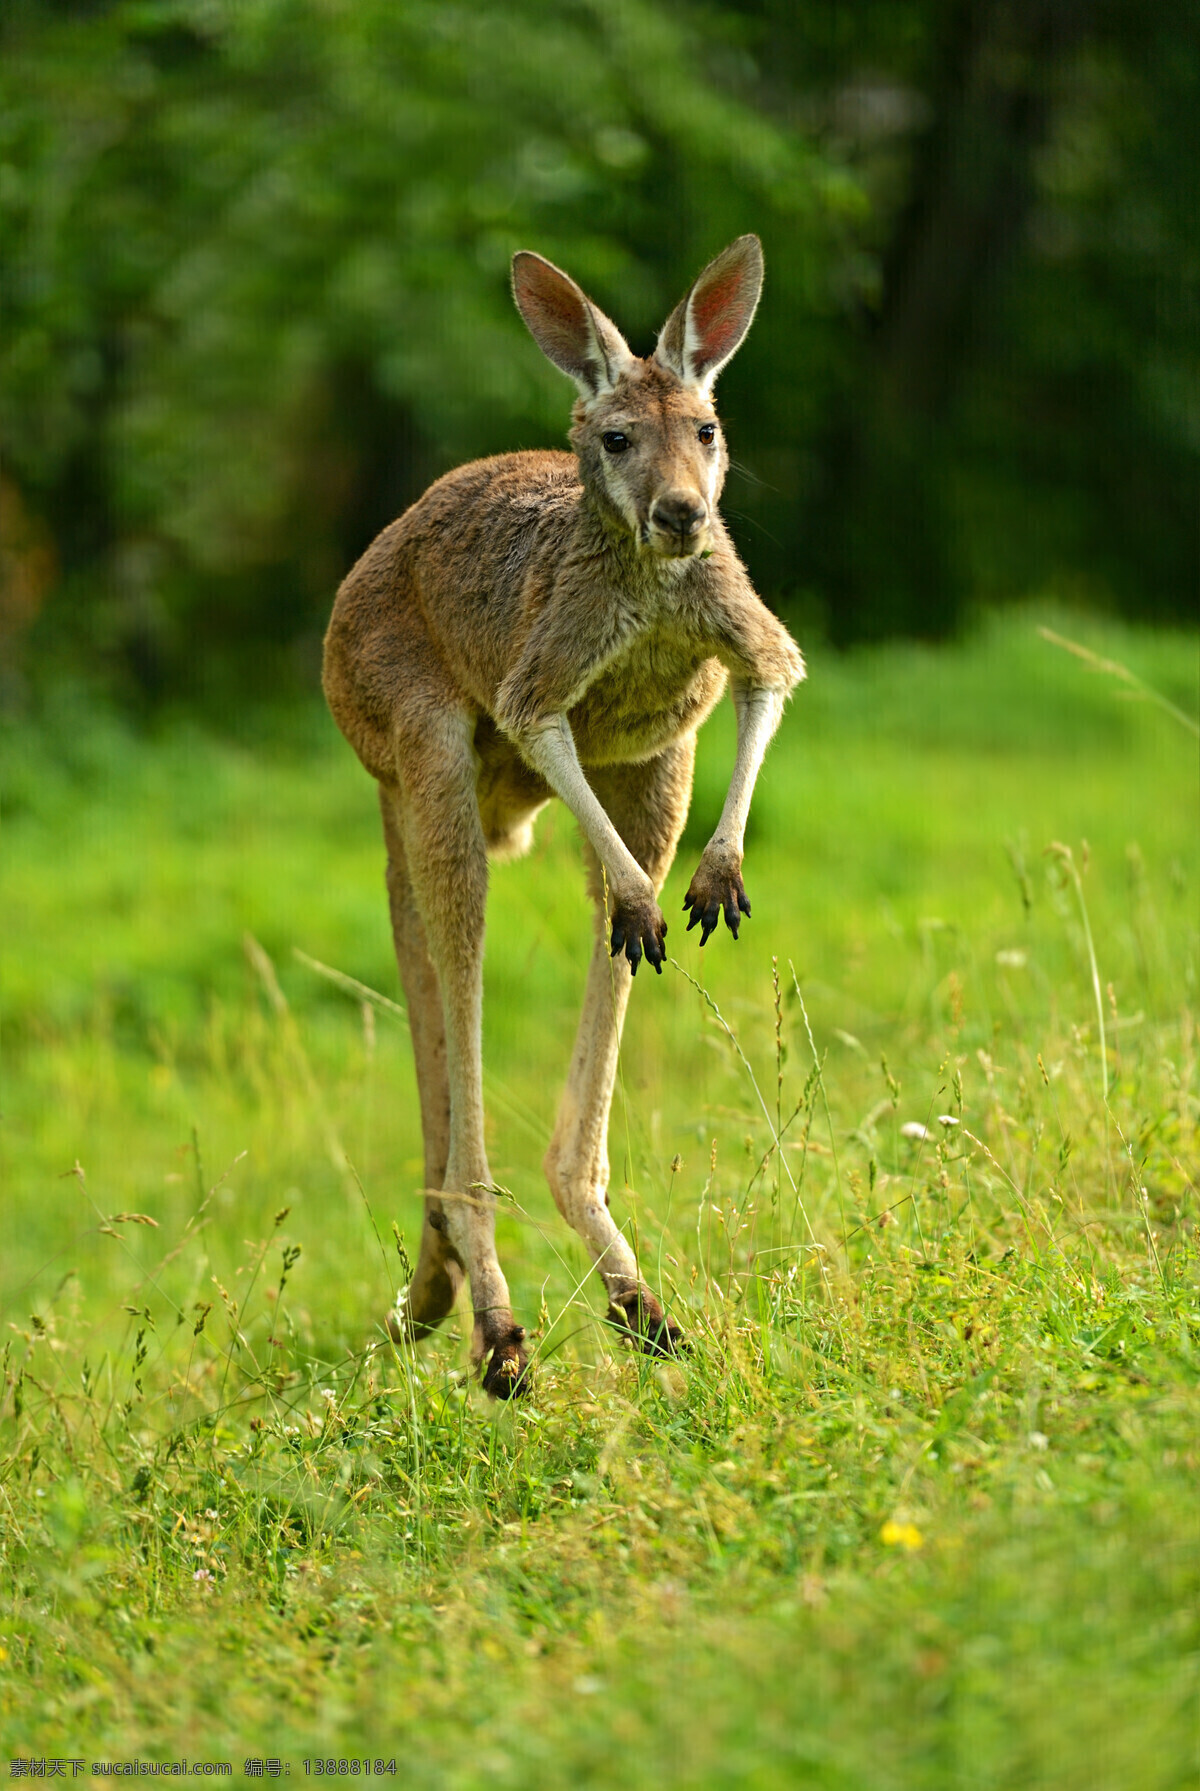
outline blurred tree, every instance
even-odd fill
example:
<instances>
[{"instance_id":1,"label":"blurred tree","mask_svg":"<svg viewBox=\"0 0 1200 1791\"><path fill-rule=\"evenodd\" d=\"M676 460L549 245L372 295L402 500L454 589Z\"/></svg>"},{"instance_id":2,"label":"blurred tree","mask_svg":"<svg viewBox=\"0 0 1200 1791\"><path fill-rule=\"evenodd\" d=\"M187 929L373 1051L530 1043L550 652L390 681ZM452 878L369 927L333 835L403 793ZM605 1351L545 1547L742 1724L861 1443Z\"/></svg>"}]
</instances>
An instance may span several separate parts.
<instances>
[{"instance_id":1,"label":"blurred tree","mask_svg":"<svg viewBox=\"0 0 1200 1791\"><path fill-rule=\"evenodd\" d=\"M455 459L564 436L570 389L530 346L507 293L509 255L527 244L568 265L645 347L694 269L747 224L773 220L775 301L802 312L822 231L821 165L808 147L703 79L683 29L650 0L429 4L416 0L130 0L78 10L26 2L6 14L0 191L5 329L0 358L0 438L5 464L52 529L69 583L55 609L96 654L116 655L148 691L236 655L266 674L266 661L244 648L314 638L339 575L380 526Z\"/></svg>"},{"instance_id":2,"label":"blurred tree","mask_svg":"<svg viewBox=\"0 0 1200 1791\"><path fill-rule=\"evenodd\" d=\"M869 345L827 438L819 506L822 568L835 640L900 632L935 637L951 632L969 592L943 496L948 414L976 351L980 321L1005 281L1035 202L1034 159L1046 142L1074 54L1086 31L1089 9L1079 0L968 0L947 12L941 35L930 44L934 66L926 85L929 125L916 144L908 191L882 258L881 288Z\"/></svg>"},{"instance_id":3,"label":"blurred tree","mask_svg":"<svg viewBox=\"0 0 1200 1791\"><path fill-rule=\"evenodd\" d=\"M1197 195L1200 56L1187 0L1159 0L1152 25L1130 0L818 0L801 14L789 0L512 0L502 9L485 0L9 0L0 18L0 478L10 535L12 636L58 577L37 629L48 656L68 650L139 692L269 687L311 668L333 585L375 531L456 459L564 437L570 390L529 345L506 290L510 252L531 245L570 268L643 349L699 264L744 228L767 242L768 299L721 388L738 460L727 503L751 567L769 596L826 621L835 638L950 629L968 600L1069 582L1130 608L1189 614L1195 590Z\"/></svg>"},{"instance_id":4,"label":"blurred tree","mask_svg":"<svg viewBox=\"0 0 1200 1791\"><path fill-rule=\"evenodd\" d=\"M954 628L968 603L1050 588L1147 616L1193 618L1200 589L1200 247L1200 14L1191 0L1160 0L1151 14L1135 0L869 0L854 9L817 1L799 26L788 0L738 0L760 75L743 92L770 115L802 124L817 148L842 160L870 198L870 217L853 255L833 267L846 306L834 325L824 414L797 520L793 559L817 588L833 639L845 641L895 632L937 636Z\"/></svg>"}]
</instances>

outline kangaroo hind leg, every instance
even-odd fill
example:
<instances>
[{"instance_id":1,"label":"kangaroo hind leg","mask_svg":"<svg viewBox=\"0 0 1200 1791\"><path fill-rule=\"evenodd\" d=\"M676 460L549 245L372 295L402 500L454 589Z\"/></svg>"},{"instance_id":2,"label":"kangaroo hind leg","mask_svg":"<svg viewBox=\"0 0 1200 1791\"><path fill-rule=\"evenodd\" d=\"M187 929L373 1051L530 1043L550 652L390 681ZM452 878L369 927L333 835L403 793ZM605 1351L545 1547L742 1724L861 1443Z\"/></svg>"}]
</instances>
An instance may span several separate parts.
<instances>
[{"instance_id":1,"label":"kangaroo hind leg","mask_svg":"<svg viewBox=\"0 0 1200 1791\"><path fill-rule=\"evenodd\" d=\"M633 978L625 955L609 956L609 915L600 868L593 853L585 847L596 914L596 931L582 1012L564 1095L544 1168L559 1210L585 1241L608 1295L609 1317L648 1354L675 1354L683 1335L644 1280L629 1241L615 1223L608 1207L609 1166L607 1132L622 1029ZM695 739L690 735L645 764L590 770L589 777L603 806L630 852L651 878L657 895L672 863L690 802Z\"/></svg>"},{"instance_id":2,"label":"kangaroo hind leg","mask_svg":"<svg viewBox=\"0 0 1200 1791\"><path fill-rule=\"evenodd\" d=\"M472 745L472 718L439 692L436 700L420 705L410 730L396 729L397 781L393 820L416 914L401 913L396 936L407 944L418 923L425 947L415 980L424 1006L413 1031L421 1088L427 1171L440 1193L428 1199L421 1263L413 1287L431 1315L463 1269L469 1279L474 1316L473 1359L483 1367L485 1389L503 1398L521 1389L526 1369L522 1329L513 1322L508 1289L494 1249L495 1198L484 1143L481 1048L484 931L487 888L486 847L476 795L476 759ZM430 993L429 970L436 984L438 1001Z\"/></svg>"},{"instance_id":3,"label":"kangaroo hind leg","mask_svg":"<svg viewBox=\"0 0 1200 1791\"><path fill-rule=\"evenodd\" d=\"M451 1246L444 1206L432 1192L443 1187L449 1148L450 1096L441 995L411 883L400 824L400 791L394 786L380 784L380 801L387 852L387 889L396 956L406 1002L416 1070L424 1146L425 1208L418 1262L402 1308L388 1315L388 1329L396 1342L427 1336L452 1311L464 1278L464 1266Z\"/></svg>"}]
</instances>

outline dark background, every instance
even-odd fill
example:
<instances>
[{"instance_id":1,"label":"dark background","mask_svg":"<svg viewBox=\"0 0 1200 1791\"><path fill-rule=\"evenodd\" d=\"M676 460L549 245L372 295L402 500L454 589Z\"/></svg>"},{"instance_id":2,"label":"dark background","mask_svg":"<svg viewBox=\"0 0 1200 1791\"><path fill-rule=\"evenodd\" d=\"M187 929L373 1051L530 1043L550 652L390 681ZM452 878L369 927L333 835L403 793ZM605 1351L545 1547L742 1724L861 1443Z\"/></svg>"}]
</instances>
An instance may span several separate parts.
<instances>
[{"instance_id":1,"label":"dark background","mask_svg":"<svg viewBox=\"0 0 1200 1791\"><path fill-rule=\"evenodd\" d=\"M642 353L700 265L743 230L763 236L768 280L755 329L721 384L735 461L724 508L760 589L809 638L946 637L983 605L1035 596L1164 621L1196 613L1200 426L1200 29L1192 0L891 0L672 4L667 0L122 0L119 4L7 0L0 17L0 634L4 706L19 713L51 679L82 678L132 705L244 703L314 683L322 629L338 579L380 527L458 459L563 440L573 392L530 342L507 293L511 251L531 246L572 271Z\"/></svg>"}]
</instances>

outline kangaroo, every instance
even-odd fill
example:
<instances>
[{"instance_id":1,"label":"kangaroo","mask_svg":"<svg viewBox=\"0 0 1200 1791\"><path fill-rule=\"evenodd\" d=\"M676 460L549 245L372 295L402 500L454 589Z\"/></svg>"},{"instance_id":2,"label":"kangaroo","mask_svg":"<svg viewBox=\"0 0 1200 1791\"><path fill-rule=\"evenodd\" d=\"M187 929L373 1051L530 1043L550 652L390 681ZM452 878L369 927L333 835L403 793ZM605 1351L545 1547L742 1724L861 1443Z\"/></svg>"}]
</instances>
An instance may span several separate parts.
<instances>
[{"instance_id":1,"label":"kangaroo","mask_svg":"<svg viewBox=\"0 0 1200 1791\"><path fill-rule=\"evenodd\" d=\"M607 1292L610 1320L644 1352L666 1356L681 1346L681 1331L643 1280L631 1246L608 1212L607 1130L621 1031L633 976L644 957L661 975L667 926L657 901L689 811L696 731L730 683L738 721L736 760L722 814L683 901L705 944L723 916L734 939L750 907L741 876L744 833L754 782L788 695L805 674L797 645L756 595L716 510L729 460L712 398L714 382L749 330L762 284L759 238L743 235L711 262L667 320L652 356L642 360L570 277L534 252L518 252L511 267L515 301L537 345L579 388L569 437L574 451L523 451L472 462L445 475L376 539L340 586L325 644L324 687L335 720L380 788L391 922L412 1035L424 1139L425 1213L417 1268L387 1322L394 1340L424 1337L450 1313L466 1275L474 1314L472 1358L490 1395L507 1399L528 1384L526 1352L494 1245L495 1194L484 1145L481 1033L487 858L526 851L538 811L555 795L574 813L581 830L597 922L584 1006L545 1171L559 1211L584 1239Z\"/></svg>"}]
</instances>

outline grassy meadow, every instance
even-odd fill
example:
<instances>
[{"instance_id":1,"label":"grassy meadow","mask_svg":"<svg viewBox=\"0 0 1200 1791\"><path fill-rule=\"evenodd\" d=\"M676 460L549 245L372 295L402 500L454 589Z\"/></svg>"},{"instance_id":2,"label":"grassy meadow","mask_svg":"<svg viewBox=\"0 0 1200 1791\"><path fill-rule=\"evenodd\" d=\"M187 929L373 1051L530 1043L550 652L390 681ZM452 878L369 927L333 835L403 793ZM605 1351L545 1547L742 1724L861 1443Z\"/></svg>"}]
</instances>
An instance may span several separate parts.
<instances>
[{"instance_id":1,"label":"grassy meadow","mask_svg":"<svg viewBox=\"0 0 1200 1791\"><path fill-rule=\"evenodd\" d=\"M0 1758L289 1763L291 1777L361 1776L364 1759L422 1787L805 1785L836 1791L1165 1791L1200 1785L1200 1210L1196 1190L1199 787L1195 733L1132 686L1042 638L1043 619L1195 715L1197 639L1017 612L951 649L816 653L761 776L745 863L754 914L738 941L685 934L681 900L732 765L732 710L705 729L690 828L663 898L673 963L636 981L611 1129L612 1204L690 1336L691 1354L667 1365L632 1357L607 1328L582 1248L557 1217L540 1171L582 994L590 927L573 823L553 804L528 859L493 870L484 1040L492 1171L504 1189L500 1254L536 1351L535 1391L513 1407L491 1407L467 1375L467 1324L397 1353L379 1326L419 1234L420 1128L387 922L375 793L321 710L257 718L220 740L181 718L140 736L68 694L3 739L3 1378L0 1384Z\"/></svg>"}]
</instances>

